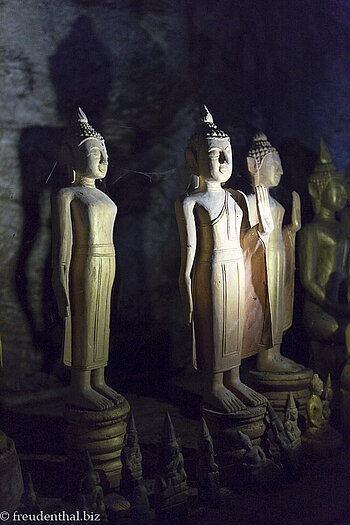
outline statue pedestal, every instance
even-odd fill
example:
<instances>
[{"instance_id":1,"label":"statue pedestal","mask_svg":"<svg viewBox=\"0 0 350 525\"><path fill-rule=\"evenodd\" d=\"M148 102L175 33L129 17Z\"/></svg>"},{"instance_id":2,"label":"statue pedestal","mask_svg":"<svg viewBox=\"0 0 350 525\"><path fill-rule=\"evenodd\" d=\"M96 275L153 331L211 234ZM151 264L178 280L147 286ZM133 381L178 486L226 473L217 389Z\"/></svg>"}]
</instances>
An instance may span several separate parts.
<instances>
[{"instance_id":1,"label":"statue pedestal","mask_svg":"<svg viewBox=\"0 0 350 525\"><path fill-rule=\"evenodd\" d=\"M14 443L11 439L7 438L8 444L8 450L0 454L0 511L6 511L11 513L19 507L24 489L21 468L19 460Z\"/></svg>"},{"instance_id":2,"label":"statue pedestal","mask_svg":"<svg viewBox=\"0 0 350 525\"><path fill-rule=\"evenodd\" d=\"M68 460L68 465L74 465L77 460L77 454L82 453L85 449L89 452L94 468L99 474L103 490L107 492L114 488L118 488L120 484L122 466L120 457L127 423L127 418L131 407L125 398L123 402L118 405L108 409L100 411L94 411L80 410L67 405L65 406L64 416L68 424L65 436L65 449Z\"/></svg>"},{"instance_id":3,"label":"statue pedestal","mask_svg":"<svg viewBox=\"0 0 350 525\"><path fill-rule=\"evenodd\" d=\"M292 392L298 409L300 422L299 423L301 430L306 428L307 409L306 406L311 393L309 387L313 372L311 369L306 368L300 371L287 373L283 372L262 372L254 370L249 371L249 376L253 388L264 395L269 401L279 416L282 416L283 421L288 399L289 392Z\"/></svg>"},{"instance_id":4,"label":"statue pedestal","mask_svg":"<svg viewBox=\"0 0 350 525\"><path fill-rule=\"evenodd\" d=\"M238 459L242 457L245 451L238 433L240 431L249 436L253 445L260 445L262 436L264 435L266 428L265 421L266 409L266 405L264 404L255 407L250 407L243 411L234 414L218 412L214 410L202 406L202 414L208 426L211 435L214 441L214 448L217 454L219 467L226 467L235 463Z\"/></svg>"}]
</instances>

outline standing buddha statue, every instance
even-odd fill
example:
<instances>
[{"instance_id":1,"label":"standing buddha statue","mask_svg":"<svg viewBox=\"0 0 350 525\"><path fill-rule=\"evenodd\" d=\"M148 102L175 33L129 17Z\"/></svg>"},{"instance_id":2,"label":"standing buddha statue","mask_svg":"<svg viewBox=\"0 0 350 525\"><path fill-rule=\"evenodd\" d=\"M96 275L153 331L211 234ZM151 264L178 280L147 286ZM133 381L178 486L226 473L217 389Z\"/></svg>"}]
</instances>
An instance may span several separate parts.
<instances>
[{"instance_id":1,"label":"standing buddha statue","mask_svg":"<svg viewBox=\"0 0 350 525\"><path fill-rule=\"evenodd\" d=\"M272 326L272 343L271 347L258 353L257 360L257 370L263 372L296 372L302 369L302 365L297 364L281 355L280 348L282 342L283 334L292 324L294 289L294 266L295 236L301 225L300 199L298 193L293 190L292 223L282 227L285 210L281 204L269 194L269 189L278 186L283 172L280 158L278 153L262 132L255 136L247 157L247 164L255 194L248 195L250 221L252 226L259 222L259 213L256 203L256 189L261 186L266 188L273 221L273 228L267 243L267 280Z\"/></svg>"},{"instance_id":2,"label":"standing buddha statue","mask_svg":"<svg viewBox=\"0 0 350 525\"><path fill-rule=\"evenodd\" d=\"M250 233L247 214L247 205L244 194L221 187L230 177L232 170L232 154L229 136L214 124L212 117L205 106L205 113L195 134L190 138L185 153L186 162L197 183L193 191L177 201L175 207L181 243L181 265L179 283L187 322L193 325L193 364L202 374L204 379L203 400L206 406L221 413L234 413L266 403L265 398L241 382L239 372L244 332L248 311L246 307L245 264L241 242L245 232ZM256 197L261 220L259 235L263 238L268 237L270 217L266 191L259 186ZM263 339L262 332L269 326L264 317L266 296L263 292L260 297L256 297L255 304L261 306L261 323L255 331L257 339ZM259 276L260 283L264 282L265 254L262 248L261 264L257 266L254 276Z\"/></svg>"},{"instance_id":3,"label":"standing buddha statue","mask_svg":"<svg viewBox=\"0 0 350 525\"><path fill-rule=\"evenodd\" d=\"M108 158L104 139L89 123L80 107L77 116L73 119L65 139L62 152L64 161L73 180L71 187L64 187L52 196L53 251L52 255L53 277L53 285L58 305L59 313L65 322L64 363L71 368L71 378L68 404L80 409L95 410L103 410L123 402L124 398L107 385L104 378L104 370L108 360L111 292L115 274L115 252L113 242L113 230L117 209L113 201L103 192L95 187L95 181L106 177Z\"/></svg>"},{"instance_id":4,"label":"standing buddha statue","mask_svg":"<svg viewBox=\"0 0 350 525\"><path fill-rule=\"evenodd\" d=\"M312 393L307 405L308 411L308 416L309 420L308 431L312 433L314 432L318 432L326 426L327 422L323 414L323 406L321 398L323 391L323 383L318 374L314 374L312 379L311 384Z\"/></svg>"}]
</instances>

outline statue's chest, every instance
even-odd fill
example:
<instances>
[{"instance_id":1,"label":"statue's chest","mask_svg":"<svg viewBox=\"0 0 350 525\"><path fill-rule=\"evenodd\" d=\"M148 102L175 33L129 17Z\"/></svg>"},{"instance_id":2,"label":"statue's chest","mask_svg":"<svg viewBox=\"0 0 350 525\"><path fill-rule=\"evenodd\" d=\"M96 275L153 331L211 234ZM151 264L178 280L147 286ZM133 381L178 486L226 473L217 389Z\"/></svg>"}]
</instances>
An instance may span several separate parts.
<instances>
[{"instance_id":1,"label":"statue's chest","mask_svg":"<svg viewBox=\"0 0 350 525\"><path fill-rule=\"evenodd\" d=\"M220 244L224 243L226 241L236 240L239 236L243 213L241 209L231 196L227 194L220 206L216 205L217 206L210 205L206 202L201 203L195 210L195 212L197 223L203 232L208 231L215 241Z\"/></svg>"},{"instance_id":2,"label":"statue's chest","mask_svg":"<svg viewBox=\"0 0 350 525\"><path fill-rule=\"evenodd\" d=\"M318 236L319 238L319 258L325 261L328 261L327 266L332 266L332 270L344 271L347 263L349 250L349 242L348 237L344 229L340 223L334 221L334 224L329 224L320 229Z\"/></svg>"},{"instance_id":3,"label":"statue's chest","mask_svg":"<svg viewBox=\"0 0 350 525\"><path fill-rule=\"evenodd\" d=\"M274 227L275 230L280 231L282 228L282 226L285 210L283 206L273 198L269 197L269 201Z\"/></svg>"},{"instance_id":4,"label":"statue's chest","mask_svg":"<svg viewBox=\"0 0 350 525\"><path fill-rule=\"evenodd\" d=\"M98 222L102 221L113 222L117 212L117 208L114 202L105 194L99 190L95 189L94 190L82 188L77 191L71 205L73 216L82 221L91 222Z\"/></svg>"}]
</instances>

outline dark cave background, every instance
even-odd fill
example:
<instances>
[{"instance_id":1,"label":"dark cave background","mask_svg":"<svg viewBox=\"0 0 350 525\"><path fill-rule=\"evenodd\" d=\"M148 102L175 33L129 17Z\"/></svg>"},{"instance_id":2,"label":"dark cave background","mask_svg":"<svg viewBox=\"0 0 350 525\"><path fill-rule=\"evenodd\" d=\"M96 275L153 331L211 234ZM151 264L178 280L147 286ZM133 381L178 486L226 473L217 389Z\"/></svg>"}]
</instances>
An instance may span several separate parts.
<instances>
[{"instance_id":1,"label":"dark cave background","mask_svg":"<svg viewBox=\"0 0 350 525\"><path fill-rule=\"evenodd\" d=\"M346 0L296 0L292 2L275 0L172 0L28 1L9 0L0 7L3 30L0 39L3 78L0 105L2 166L0 219L2 267L0 279L1 329L4 356L3 389L32 390L54 375L65 382L67 376L60 363L60 343L62 334L50 281L50 192L61 184L59 169L52 170L58 155L62 134L75 107L81 106L96 129L105 136L110 162L107 177L102 187L119 206L114 238L117 252L117 276L113 298L109 376L117 382L134 375L140 381L150 373L188 367L191 360L191 332L183 326L177 283L180 253L173 201L184 191L189 180L182 153L193 130L199 105L207 104L217 124L231 135L235 168L228 186L250 192L244 157L253 133L263 129L280 153L285 173L275 195L286 208L285 221L290 219L292 189L301 194L303 224L313 217L307 190L307 179L317 159L320 136L325 139L337 168L344 172L349 162L350 6ZM294 325L285 337L285 353L307 364L307 341L301 327L302 294L297 271Z\"/></svg>"}]
</instances>

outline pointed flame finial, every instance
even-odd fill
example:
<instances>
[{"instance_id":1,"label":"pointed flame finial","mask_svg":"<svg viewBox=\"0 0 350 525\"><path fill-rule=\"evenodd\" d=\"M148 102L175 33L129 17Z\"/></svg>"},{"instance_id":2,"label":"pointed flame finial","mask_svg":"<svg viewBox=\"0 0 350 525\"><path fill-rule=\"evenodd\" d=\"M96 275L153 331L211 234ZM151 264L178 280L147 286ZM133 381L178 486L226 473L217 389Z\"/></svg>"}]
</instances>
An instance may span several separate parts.
<instances>
[{"instance_id":1,"label":"pointed flame finial","mask_svg":"<svg viewBox=\"0 0 350 525\"><path fill-rule=\"evenodd\" d=\"M213 117L212 115L205 104L203 106L204 110L204 114L203 119L204 122L210 124L214 124Z\"/></svg>"},{"instance_id":2,"label":"pointed flame finial","mask_svg":"<svg viewBox=\"0 0 350 525\"><path fill-rule=\"evenodd\" d=\"M169 412L168 413L167 411L164 419L163 430L162 438L164 443L173 443L177 442L175 431Z\"/></svg>"},{"instance_id":3,"label":"pointed flame finial","mask_svg":"<svg viewBox=\"0 0 350 525\"><path fill-rule=\"evenodd\" d=\"M328 148L323 138L321 136L320 141L320 162L323 164L332 164L332 159Z\"/></svg>"},{"instance_id":4,"label":"pointed flame finial","mask_svg":"<svg viewBox=\"0 0 350 525\"><path fill-rule=\"evenodd\" d=\"M297 408L295 402L294 396L293 396L292 392L289 392L288 401L287 409L295 409Z\"/></svg>"}]
</instances>

